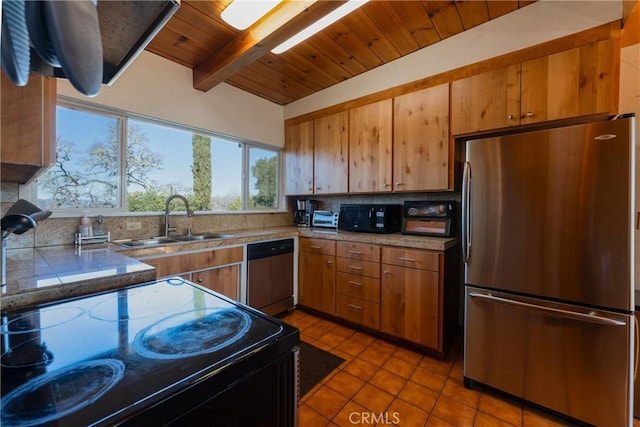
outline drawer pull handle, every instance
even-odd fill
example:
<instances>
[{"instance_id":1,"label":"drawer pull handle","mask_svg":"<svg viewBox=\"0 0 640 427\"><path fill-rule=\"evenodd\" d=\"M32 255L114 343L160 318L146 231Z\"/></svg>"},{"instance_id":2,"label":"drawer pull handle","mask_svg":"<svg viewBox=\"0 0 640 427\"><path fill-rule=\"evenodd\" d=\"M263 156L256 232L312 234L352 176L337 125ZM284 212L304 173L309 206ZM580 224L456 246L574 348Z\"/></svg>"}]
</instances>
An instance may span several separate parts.
<instances>
[{"instance_id":1,"label":"drawer pull handle","mask_svg":"<svg viewBox=\"0 0 640 427\"><path fill-rule=\"evenodd\" d=\"M358 310L362 310L362 308L363 307L352 304L348 304L347 303L348 307Z\"/></svg>"},{"instance_id":2,"label":"drawer pull handle","mask_svg":"<svg viewBox=\"0 0 640 427\"><path fill-rule=\"evenodd\" d=\"M310 244L310 248L315 249L321 249L321 246L311 245Z\"/></svg>"},{"instance_id":3,"label":"drawer pull handle","mask_svg":"<svg viewBox=\"0 0 640 427\"><path fill-rule=\"evenodd\" d=\"M363 270L363 267L353 266L348 266L348 268L356 270Z\"/></svg>"},{"instance_id":4,"label":"drawer pull handle","mask_svg":"<svg viewBox=\"0 0 640 427\"><path fill-rule=\"evenodd\" d=\"M399 260L404 261L412 262L416 262L416 259L413 259L405 257L398 257Z\"/></svg>"},{"instance_id":5,"label":"drawer pull handle","mask_svg":"<svg viewBox=\"0 0 640 427\"><path fill-rule=\"evenodd\" d=\"M356 286L362 286L362 283L353 281L348 281L349 284Z\"/></svg>"},{"instance_id":6,"label":"drawer pull handle","mask_svg":"<svg viewBox=\"0 0 640 427\"><path fill-rule=\"evenodd\" d=\"M353 254L361 255L362 253L361 251L357 251L351 250L347 252Z\"/></svg>"}]
</instances>

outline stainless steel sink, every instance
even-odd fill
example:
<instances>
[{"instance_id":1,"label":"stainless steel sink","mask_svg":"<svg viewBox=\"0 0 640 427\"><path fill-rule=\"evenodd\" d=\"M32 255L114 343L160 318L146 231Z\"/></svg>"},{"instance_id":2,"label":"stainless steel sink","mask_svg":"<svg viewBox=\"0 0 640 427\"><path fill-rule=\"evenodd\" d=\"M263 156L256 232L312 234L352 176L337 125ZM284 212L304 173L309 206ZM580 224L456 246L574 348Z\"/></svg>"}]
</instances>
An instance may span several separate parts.
<instances>
[{"instance_id":1,"label":"stainless steel sink","mask_svg":"<svg viewBox=\"0 0 640 427\"><path fill-rule=\"evenodd\" d=\"M197 234L178 236L172 236L171 238L177 241L197 241L213 239L226 238L230 238L235 236L233 234L215 233L204 233L202 234Z\"/></svg>"},{"instance_id":2,"label":"stainless steel sink","mask_svg":"<svg viewBox=\"0 0 640 427\"><path fill-rule=\"evenodd\" d=\"M115 243L117 243L125 247L131 248L138 247L146 247L157 246L172 243L197 241L201 241L213 239L230 238L234 236L233 234L215 233L204 233L202 234L198 234L163 237L157 237L144 239L116 241Z\"/></svg>"},{"instance_id":3,"label":"stainless steel sink","mask_svg":"<svg viewBox=\"0 0 640 427\"><path fill-rule=\"evenodd\" d=\"M164 244L176 242L176 240L172 238L164 237L154 237L156 238L141 239L137 240L133 240L117 241L116 243L126 247L144 247L162 245Z\"/></svg>"}]
</instances>

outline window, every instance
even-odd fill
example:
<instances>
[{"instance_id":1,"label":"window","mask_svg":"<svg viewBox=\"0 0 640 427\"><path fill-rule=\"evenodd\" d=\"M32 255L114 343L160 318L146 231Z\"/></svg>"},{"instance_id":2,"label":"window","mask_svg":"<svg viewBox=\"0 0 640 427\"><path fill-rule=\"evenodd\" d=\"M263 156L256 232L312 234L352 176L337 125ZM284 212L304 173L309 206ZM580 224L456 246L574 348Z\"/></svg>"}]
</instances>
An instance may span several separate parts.
<instances>
[{"instance_id":1,"label":"window","mask_svg":"<svg viewBox=\"0 0 640 427\"><path fill-rule=\"evenodd\" d=\"M232 138L168 123L62 101L57 108L57 162L37 180L37 204L52 210L90 211L159 212L164 210L165 199L173 194L181 194L188 198L191 209L197 211L235 211L279 208L279 151ZM175 210L184 210L184 204L176 204Z\"/></svg>"}]
</instances>

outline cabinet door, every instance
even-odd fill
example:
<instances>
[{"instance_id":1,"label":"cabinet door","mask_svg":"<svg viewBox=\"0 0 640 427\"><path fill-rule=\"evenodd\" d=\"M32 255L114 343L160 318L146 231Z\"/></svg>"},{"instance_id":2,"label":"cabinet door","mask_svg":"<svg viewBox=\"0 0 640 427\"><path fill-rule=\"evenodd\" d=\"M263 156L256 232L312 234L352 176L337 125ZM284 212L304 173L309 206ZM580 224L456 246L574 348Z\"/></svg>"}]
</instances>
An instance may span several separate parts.
<instances>
[{"instance_id":1,"label":"cabinet door","mask_svg":"<svg viewBox=\"0 0 640 427\"><path fill-rule=\"evenodd\" d=\"M326 255L304 252L300 252L299 261L298 300L299 304L331 315L335 315L335 257Z\"/></svg>"},{"instance_id":2,"label":"cabinet door","mask_svg":"<svg viewBox=\"0 0 640 427\"><path fill-rule=\"evenodd\" d=\"M614 76L616 72L614 40L605 40L522 63L521 119L521 123L525 124L595 114L616 113L615 99Z\"/></svg>"},{"instance_id":3,"label":"cabinet door","mask_svg":"<svg viewBox=\"0 0 640 427\"><path fill-rule=\"evenodd\" d=\"M438 273L436 272L383 264L382 268L381 289L381 331L408 340L433 349L441 350L440 325L440 303L438 287Z\"/></svg>"},{"instance_id":4,"label":"cabinet door","mask_svg":"<svg viewBox=\"0 0 640 427\"><path fill-rule=\"evenodd\" d=\"M0 157L2 164L2 181L26 183L41 170L48 167L54 163L56 158L55 116L56 108L56 79L34 75L30 75L28 84L22 87L14 86L3 73L1 73L1 130Z\"/></svg>"},{"instance_id":5,"label":"cabinet door","mask_svg":"<svg viewBox=\"0 0 640 427\"><path fill-rule=\"evenodd\" d=\"M348 189L348 121L349 113L345 111L315 120L314 129L314 194L333 193L346 193Z\"/></svg>"},{"instance_id":6,"label":"cabinet door","mask_svg":"<svg viewBox=\"0 0 640 427\"><path fill-rule=\"evenodd\" d=\"M192 273L192 281L198 284L235 300L239 300L239 265L232 265L229 266L201 271Z\"/></svg>"},{"instance_id":7,"label":"cabinet door","mask_svg":"<svg viewBox=\"0 0 640 427\"><path fill-rule=\"evenodd\" d=\"M519 101L520 97L520 88L519 65L513 65L504 68L472 76L452 82L451 101L451 133L455 135L511 126L519 125L520 109Z\"/></svg>"},{"instance_id":8,"label":"cabinet door","mask_svg":"<svg viewBox=\"0 0 640 427\"><path fill-rule=\"evenodd\" d=\"M393 169L394 191L444 190L448 188L449 166L449 83L436 86L399 96L394 99Z\"/></svg>"},{"instance_id":9,"label":"cabinet door","mask_svg":"<svg viewBox=\"0 0 640 427\"><path fill-rule=\"evenodd\" d=\"M287 195L301 195L313 193L313 165L314 121L309 121L293 125L287 127L285 131L285 141L286 175L285 190Z\"/></svg>"},{"instance_id":10,"label":"cabinet door","mask_svg":"<svg viewBox=\"0 0 640 427\"><path fill-rule=\"evenodd\" d=\"M349 110L349 193L392 191L392 100L388 99Z\"/></svg>"}]
</instances>

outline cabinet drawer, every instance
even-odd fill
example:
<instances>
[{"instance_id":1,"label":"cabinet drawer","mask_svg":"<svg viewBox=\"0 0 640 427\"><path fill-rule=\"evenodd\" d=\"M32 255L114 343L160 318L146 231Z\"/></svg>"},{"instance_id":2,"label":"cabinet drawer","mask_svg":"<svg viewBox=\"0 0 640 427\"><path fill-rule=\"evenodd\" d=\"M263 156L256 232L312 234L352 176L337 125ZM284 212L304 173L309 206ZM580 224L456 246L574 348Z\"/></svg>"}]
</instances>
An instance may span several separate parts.
<instances>
[{"instance_id":1,"label":"cabinet drawer","mask_svg":"<svg viewBox=\"0 0 640 427\"><path fill-rule=\"evenodd\" d=\"M416 249L409 249L388 247L384 247L382 250L382 263L426 270L435 271L439 271L440 259L443 253L427 251Z\"/></svg>"},{"instance_id":2,"label":"cabinet drawer","mask_svg":"<svg viewBox=\"0 0 640 427\"><path fill-rule=\"evenodd\" d=\"M191 271L205 269L213 267L242 262L243 258L243 250L241 246L236 247L176 255L164 256L143 260L146 263L157 268L157 278L180 274Z\"/></svg>"},{"instance_id":3,"label":"cabinet drawer","mask_svg":"<svg viewBox=\"0 0 640 427\"><path fill-rule=\"evenodd\" d=\"M336 300L336 313L338 317L360 324L373 329L379 329L380 323L380 306L379 304L340 294L338 294Z\"/></svg>"},{"instance_id":4,"label":"cabinet drawer","mask_svg":"<svg viewBox=\"0 0 640 427\"><path fill-rule=\"evenodd\" d=\"M346 258L362 260L364 261L379 262L380 258L380 246L361 243L339 241L337 244L337 256Z\"/></svg>"},{"instance_id":5,"label":"cabinet drawer","mask_svg":"<svg viewBox=\"0 0 640 427\"><path fill-rule=\"evenodd\" d=\"M300 251L334 256L336 252L335 245L335 241L320 239L315 239L303 238L299 240L300 244Z\"/></svg>"},{"instance_id":6,"label":"cabinet drawer","mask_svg":"<svg viewBox=\"0 0 640 427\"><path fill-rule=\"evenodd\" d=\"M376 262L361 261L352 259L337 257L337 271L348 273L356 275L376 278L380 278L380 264Z\"/></svg>"},{"instance_id":7,"label":"cabinet drawer","mask_svg":"<svg viewBox=\"0 0 640 427\"><path fill-rule=\"evenodd\" d=\"M373 302L380 303L380 279L360 276L342 272L338 272L336 277L337 281L337 292L346 295L367 300Z\"/></svg>"}]
</instances>

